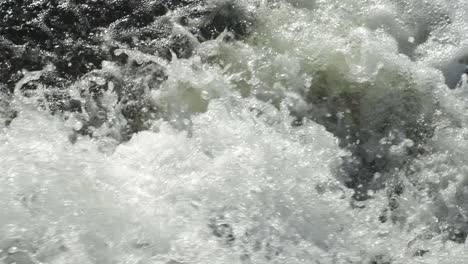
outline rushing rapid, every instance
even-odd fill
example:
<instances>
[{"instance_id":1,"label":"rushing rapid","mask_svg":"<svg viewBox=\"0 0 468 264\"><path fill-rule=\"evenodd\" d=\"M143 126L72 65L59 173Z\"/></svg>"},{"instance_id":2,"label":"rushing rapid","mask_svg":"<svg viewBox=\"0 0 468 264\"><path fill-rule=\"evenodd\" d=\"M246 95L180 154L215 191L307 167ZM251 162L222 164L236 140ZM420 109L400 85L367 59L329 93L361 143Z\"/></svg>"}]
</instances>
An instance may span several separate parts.
<instances>
[{"instance_id":1,"label":"rushing rapid","mask_svg":"<svg viewBox=\"0 0 468 264\"><path fill-rule=\"evenodd\" d=\"M399 264L414 263L439 264L468 263L465 241L468 234L468 107L468 2L464 0L247 0L124 1L115 0L20 1L0 0L0 115L0 264L86 264L96 263L149 264L230 263Z\"/></svg>"}]
</instances>

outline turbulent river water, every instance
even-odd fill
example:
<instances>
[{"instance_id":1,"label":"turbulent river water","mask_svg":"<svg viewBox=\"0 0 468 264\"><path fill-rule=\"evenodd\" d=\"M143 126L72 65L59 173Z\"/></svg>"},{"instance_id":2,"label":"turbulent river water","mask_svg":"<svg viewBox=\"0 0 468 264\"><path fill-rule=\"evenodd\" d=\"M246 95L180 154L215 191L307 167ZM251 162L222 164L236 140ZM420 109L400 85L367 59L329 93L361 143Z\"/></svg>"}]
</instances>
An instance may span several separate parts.
<instances>
[{"instance_id":1,"label":"turbulent river water","mask_svg":"<svg viewBox=\"0 0 468 264\"><path fill-rule=\"evenodd\" d=\"M104 57L94 66L81 71L72 58L65 66L59 63L61 57L74 56L82 51L58 53L58 46L22 51L30 43L4 28L0 41L22 55L33 57L35 52L55 58L35 69L18 68L19 78L4 81L0 108L0 264L63 263L187 264L192 263L286 263L340 264L468 263L468 253L465 243L468 230L468 78L465 74L468 51L468 2L464 0L213 0L209 1L173 1L183 4L159 14L152 29L164 36L164 25L169 25L171 33L163 39L119 27L132 19L101 22L114 14L102 12L95 46L114 45L113 57ZM48 76L65 68L60 84L45 84ZM73 43L86 38L81 36L58 43ZM179 43L190 44L190 50L177 49ZM202 15L190 17L192 10L201 10ZM145 8L150 1L133 1ZM136 43L136 37L146 36L141 45ZM205 18L218 25L202 24ZM3 11L11 7L1 0ZM33 1L32 7L49 1ZM59 23L72 24L66 18ZM56 36L52 28L47 36ZM75 1L63 1L65 6Z\"/></svg>"}]
</instances>

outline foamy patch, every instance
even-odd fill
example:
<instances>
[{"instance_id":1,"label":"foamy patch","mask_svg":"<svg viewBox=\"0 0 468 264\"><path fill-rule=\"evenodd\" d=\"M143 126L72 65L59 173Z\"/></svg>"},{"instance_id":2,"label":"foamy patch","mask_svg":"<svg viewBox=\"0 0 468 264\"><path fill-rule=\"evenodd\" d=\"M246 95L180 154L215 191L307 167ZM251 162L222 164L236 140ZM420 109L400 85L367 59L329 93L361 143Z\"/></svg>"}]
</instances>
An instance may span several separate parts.
<instances>
[{"instance_id":1,"label":"foamy patch","mask_svg":"<svg viewBox=\"0 0 468 264\"><path fill-rule=\"evenodd\" d=\"M159 111L150 119L151 129L133 135L129 141L118 146L106 139L113 128L116 132L127 124L119 119L117 97L110 88L101 98L103 106L114 120L114 128L103 125L94 138L77 135L72 145L69 134L80 128L79 119L70 114L65 125L60 119L32 109L27 99L18 97L13 106L20 114L0 135L0 191L3 195L0 204L0 258L7 263L307 263L457 263L467 258L462 242L467 229L466 174L466 80L453 92L443 82L458 82L457 77L463 70L463 64L454 59L465 53L466 9L465 2L387 1L291 1L241 1L247 10L256 10L258 19L255 32L245 41L227 41L229 33L199 45L194 57L163 62L154 56L124 49L118 50L138 62L163 64L168 77L153 89L145 89L140 98ZM351 199L351 190L343 187L342 159L352 154L340 148L338 141L325 127L340 137L352 126L358 131L372 131L376 133L362 139L363 159L384 158L389 170L373 175L381 184L369 191L369 201L357 202ZM414 127L422 148L420 153L407 154L417 141L405 134L408 127ZM294 128L291 113L322 121L323 126L308 120ZM118 76L126 70L104 62L103 70ZM396 196L386 183L402 182L405 191ZM71 87L74 97L88 84L82 80ZM339 98L328 105L319 104L329 98ZM143 71L137 80L149 80Z\"/></svg>"},{"instance_id":2,"label":"foamy patch","mask_svg":"<svg viewBox=\"0 0 468 264\"><path fill-rule=\"evenodd\" d=\"M156 260L201 263L207 260L237 263L244 256L254 259L272 258L281 255L293 257L300 253L292 245L307 244L309 253L320 252L330 247L336 233L343 229L346 222L345 211L348 207L349 192L342 189L333 175L345 153L338 148L336 139L318 125L311 123L299 128L293 128L283 121L290 119L286 112L280 112L256 100L240 101L212 101L206 113L194 117L191 136L163 124L158 133L144 132L135 135L131 141L118 147L113 155L107 156L97 150L95 142L81 137L73 146L68 140L69 130L56 118L25 109L1 138L2 143L0 164L6 173L2 179L2 204L1 221L4 252L15 248L19 253L8 253L9 258L27 258L31 261L54 263L96 263Z\"/></svg>"}]
</instances>

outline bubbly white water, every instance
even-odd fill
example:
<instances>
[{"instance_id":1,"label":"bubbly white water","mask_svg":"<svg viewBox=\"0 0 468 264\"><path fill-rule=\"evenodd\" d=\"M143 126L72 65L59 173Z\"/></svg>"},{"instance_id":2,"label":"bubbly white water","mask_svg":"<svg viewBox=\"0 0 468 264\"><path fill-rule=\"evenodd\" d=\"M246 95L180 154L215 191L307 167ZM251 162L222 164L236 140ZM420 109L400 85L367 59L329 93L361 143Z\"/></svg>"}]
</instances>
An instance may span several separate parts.
<instances>
[{"instance_id":1,"label":"bubbly white water","mask_svg":"<svg viewBox=\"0 0 468 264\"><path fill-rule=\"evenodd\" d=\"M99 128L92 139L85 135L70 141L71 133L82 125L79 116L58 117L38 110L30 100L17 93L12 104L19 112L17 118L0 132L0 263L162 263L178 264L199 263L353 263L377 264L404 263L467 263L468 254L464 243L456 243L451 236L468 231L468 115L468 83L463 75L466 65L460 62L468 51L468 3L464 0L427 1L419 0L302 0L274 1L238 0L239 4L256 18L252 35L244 41L223 41L227 32L217 39L199 44L194 57L164 62L168 76L159 89L146 91L145 99L162 110L160 115L148 120L152 129L135 134L128 142L117 144L113 136L122 122L117 114L112 125ZM352 199L353 190L344 186L343 162L353 154L340 137L349 126L372 130L389 120L395 129L366 138L364 160L383 154L391 165L375 176L375 187L369 190L369 199L357 202ZM425 153L415 156L408 155L406 150L417 143L403 131L411 125L434 127L434 132L423 142ZM396 197L398 208L388 211L390 183L397 180L405 185L404 193ZM323 97L345 98L356 94L360 101L353 111L349 103L320 103ZM158 60L152 56L121 50L137 60ZM110 91L103 100L109 109L114 109L116 99ZM110 63L104 63L102 71L118 74L121 69ZM299 126L293 126L294 114L312 117ZM328 121L334 114L343 116L343 123ZM72 91L87 83L83 80L70 87ZM35 79L40 72L34 72L25 77ZM383 213L390 220L383 223L379 219Z\"/></svg>"}]
</instances>

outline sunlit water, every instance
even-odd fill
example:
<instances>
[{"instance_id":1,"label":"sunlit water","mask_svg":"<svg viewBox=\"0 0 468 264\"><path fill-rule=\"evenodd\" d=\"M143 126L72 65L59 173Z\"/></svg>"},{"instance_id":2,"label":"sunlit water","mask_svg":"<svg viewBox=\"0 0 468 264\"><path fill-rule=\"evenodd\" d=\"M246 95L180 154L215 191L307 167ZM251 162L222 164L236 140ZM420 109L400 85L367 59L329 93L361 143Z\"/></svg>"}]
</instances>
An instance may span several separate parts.
<instances>
[{"instance_id":1,"label":"sunlit water","mask_svg":"<svg viewBox=\"0 0 468 264\"><path fill-rule=\"evenodd\" d=\"M125 121L120 115L116 97L110 86L101 103L114 116L90 136L77 134L86 118L77 114L51 115L37 106L35 97L26 97L17 91L11 104L19 116L0 132L0 262L11 264L48 263L153 263L164 264L215 263L363 263L367 264L426 263L468 263L468 254L464 242L468 228L468 90L463 61L468 51L468 3L464 0L427 1L413 0L304 0L272 1L238 0L239 4L255 21L251 34L243 41L226 40L228 31L214 40L198 44L194 55L188 59L163 60L148 54L119 50L137 61L154 61L165 68L168 78L156 89L145 89L144 97L148 104L159 110L145 118L147 129L135 134L127 141L118 137ZM97 73L122 74L126 70L106 61ZM371 177L363 186L349 186L350 179L365 174ZM89 79L83 78L68 88L78 97L80 88L88 86ZM17 86L44 74L45 70L26 74ZM143 71L134 77L136 81L149 80ZM356 190L367 193L365 199L356 199ZM374 172L362 168L373 165Z\"/></svg>"}]
</instances>

